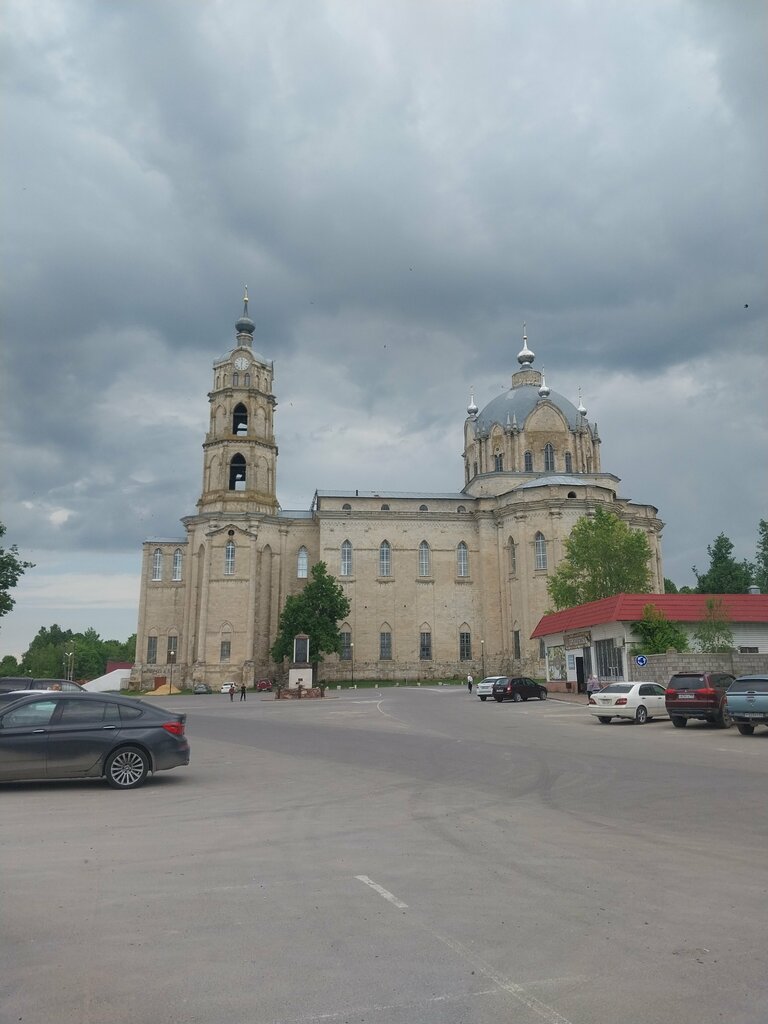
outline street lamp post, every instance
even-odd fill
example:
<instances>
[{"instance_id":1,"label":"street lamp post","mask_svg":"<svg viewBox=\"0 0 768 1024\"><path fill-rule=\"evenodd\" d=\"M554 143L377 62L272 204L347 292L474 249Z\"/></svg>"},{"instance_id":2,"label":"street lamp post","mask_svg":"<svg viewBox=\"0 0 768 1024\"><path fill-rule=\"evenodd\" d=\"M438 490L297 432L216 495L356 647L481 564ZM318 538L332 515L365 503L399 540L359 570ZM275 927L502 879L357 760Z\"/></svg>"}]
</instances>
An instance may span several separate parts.
<instances>
[{"instance_id":1,"label":"street lamp post","mask_svg":"<svg viewBox=\"0 0 768 1024\"><path fill-rule=\"evenodd\" d=\"M354 642L350 642L351 662L351 683L354 684Z\"/></svg>"},{"instance_id":2,"label":"street lamp post","mask_svg":"<svg viewBox=\"0 0 768 1024\"><path fill-rule=\"evenodd\" d=\"M480 644L481 642L481 657L482 673L482 677L485 678L485 662L484 643L484 639L481 639Z\"/></svg>"},{"instance_id":3,"label":"street lamp post","mask_svg":"<svg viewBox=\"0 0 768 1024\"><path fill-rule=\"evenodd\" d=\"M69 652L65 652L66 664L65 678L68 680L73 680L74 676L73 668L74 666L74 650Z\"/></svg>"},{"instance_id":4,"label":"street lamp post","mask_svg":"<svg viewBox=\"0 0 768 1024\"><path fill-rule=\"evenodd\" d=\"M172 681L173 673L173 667L175 662L176 656L175 650L171 650L173 651L168 652L167 659L170 667L169 686L169 695L173 694L172 693L172 689L173 685Z\"/></svg>"}]
</instances>

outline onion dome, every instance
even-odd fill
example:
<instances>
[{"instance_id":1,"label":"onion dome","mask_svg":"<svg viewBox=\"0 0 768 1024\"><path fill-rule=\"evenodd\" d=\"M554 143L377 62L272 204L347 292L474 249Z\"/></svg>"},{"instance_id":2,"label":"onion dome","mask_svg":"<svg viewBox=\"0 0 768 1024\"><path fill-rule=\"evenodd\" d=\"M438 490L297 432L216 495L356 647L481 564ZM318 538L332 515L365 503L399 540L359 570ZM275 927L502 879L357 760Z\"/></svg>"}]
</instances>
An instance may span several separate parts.
<instances>
[{"instance_id":1,"label":"onion dome","mask_svg":"<svg viewBox=\"0 0 768 1024\"><path fill-rule=\"evenodd\" d=\"M467 408L467 412L468 416L474 420L477 416L478 412L478 407L475 403L474 396L471 392L470 400L469 404Z\"/></svg>"},{"instance_id":2,"label":"onion dome","mask_svg":"<svg viewBox=\"0 0 768 1024\"><path fill-rule=\"evenodd\" d=\"M523 366L529 366L533 363L535 356L533 352L528 347L528 342L526 334L526 325L524 322L523 327L523 349L517 354L518 362Z\"/></svg>"},{"instance_id":3,"label":"onion dome","mask_svg":"<svg viewBox=\"0 0 768 1024\"><path fill-rule=\"evenodd\" d=\"M540 398L545 399L549 397L550 393L550 388L547 386L543 372L542 373L542 382L540 387L538 391Z\"/></svg>"},{"instance_id":4,"label":"onion dome","mask_svg":"<svg viewBox=\"0 0 768 1024\"><path fill-rule=\"evenodd\" d=\"M255 330L255 325L248 315L248 291L246 286L244 298L244 308L242 317L237 320L235 326L238 334L246 334L252 336Z\"/></svg>"},{"instance_id":5,"label":"onion dome","mask_svg":"<svg viewBox=\"0 0 768 1024\"><path fill-rule=\"evenodd\" d=\"M579 404L577 408L579 415L583 417L586 416L587 411L583 404L581 395L581 391L579 388Z\"/></svg>"}]
</instances>

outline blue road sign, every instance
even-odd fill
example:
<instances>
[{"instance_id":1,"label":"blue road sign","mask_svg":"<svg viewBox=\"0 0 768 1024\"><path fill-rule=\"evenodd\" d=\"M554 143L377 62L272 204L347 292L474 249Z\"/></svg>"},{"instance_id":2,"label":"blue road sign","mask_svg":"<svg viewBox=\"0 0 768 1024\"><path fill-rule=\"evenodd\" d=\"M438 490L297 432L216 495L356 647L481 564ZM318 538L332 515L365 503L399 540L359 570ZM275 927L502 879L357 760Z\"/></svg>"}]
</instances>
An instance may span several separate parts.
<instances>
[{"instance_id":1,"label":"blue road sign","mask_svg":"<svg viewBox=\"0 0 768 1024\"><path fill-rule=\"evenodd\" d=\"M637 665L641 667L645 666L648 660L646 656L642 655L638 655L635 659Z\"/></svg>"}]
</instances>

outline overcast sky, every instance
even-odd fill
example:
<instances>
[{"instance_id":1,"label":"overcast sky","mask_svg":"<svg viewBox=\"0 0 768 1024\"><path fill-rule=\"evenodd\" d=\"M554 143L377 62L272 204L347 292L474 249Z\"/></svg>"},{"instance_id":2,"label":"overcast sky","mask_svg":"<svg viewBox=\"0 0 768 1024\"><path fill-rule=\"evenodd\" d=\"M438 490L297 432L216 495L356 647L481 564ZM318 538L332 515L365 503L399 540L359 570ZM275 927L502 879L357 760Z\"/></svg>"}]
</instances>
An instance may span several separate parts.
<instances>
[{"instance_id":1,"label":"overcast sky","mask_svg":"<svg viewBox=\"0 0 768 1024\"><path fill-rule=\"evenodd\" d=\"M200 488L212 361L232 348L244 284L249 286L256 350L275 362L278 497L284 509L309 508L315 488L457 491L463 485L462 430L471 386L481 407L509 385L526 320L529 342L551 388L585 404L602 435L602 468L622 478L621 495L660 508L665 573L681 586L708 565L707 545L725 531L741 559L754 557L758 519L768 517L766 309L766 8L762 0L303 0L35 0L6 0L1 60L5 101L2 129L3 261L2 519L10 543L36 564L16 590L17 608L0 621L0 654L22 652L40 626L53 624L123 639L136 630L141 541L184 536L179 517L193 513Z\"/></svg>"}]
</instances>

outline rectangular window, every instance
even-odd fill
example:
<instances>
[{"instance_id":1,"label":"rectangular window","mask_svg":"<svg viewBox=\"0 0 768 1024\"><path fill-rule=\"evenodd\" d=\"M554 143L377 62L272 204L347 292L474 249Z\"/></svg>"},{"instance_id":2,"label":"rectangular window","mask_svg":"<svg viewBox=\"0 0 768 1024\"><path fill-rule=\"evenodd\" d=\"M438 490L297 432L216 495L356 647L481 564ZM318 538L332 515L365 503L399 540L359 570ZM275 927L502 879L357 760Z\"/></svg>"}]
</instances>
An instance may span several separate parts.
<instances>
[{"instance_id":1,"label":"rectangular window","mask_svg":"<svg viewBox=\"0 0 768 1024\"><path fill-rule=\"evenodd\" d=\"M460 577L465 578L469 576L469 571L468 550L467 546L464 542L460 542L457 549L457 576Z\"/></svg>"},{"instance_id":2,"label":"rectangular window","mask_svg":"<svg viewBox=\"0 0 768 1024\"><path fill-rule=\"evenodd\" d=\"M227 640L222 640L220 644L220 663L229 662L231 651L231 641Z\"/></svg>"},{"instance_id":3,"label":"rectangular window","mask_svg":"<svg viewBox=\"0 0 768 1024\"><path fill-rule=\"evenodd\" d=\"M430 632L420 632L420 643L419 654L420 660L432 660L432 637Z\"/></svg>"},{"instance_id":4,"label":"rectangular window","mask_svg":"<svg viewBox=\"0 0 768 1024\"><path fill-rule=\"evenodd\" d=\"M621 649L615 646L613 639L597 640L594 645L596 653L597 669L598 677L602 680L608 680L623 679L623 666Z\"/></svg>"},{"instance_id":5,"label":"rectangular window","mask_svg":"<svg viewBox=\"0 0 768 1024\"><path fill-rule=\"evenodd\" d=\"M472 660L471 632L459 632L459 657L461 661L467 661Z\"/></svg>"},{"instance_id":6,"label":"rectangular window","mask_svg":"<svg viewBox=\"0 0 768 1024\"><path fill-rule=\"evenodd\" d=\"M431 554L429 546L426 542L422 542L419 547L419 577L429 577L431 574Z\"/></svg>"},{"instance_id":7,"label":"rectangular window","mask_svg":"<svg viewBox=\"0 0 768 1024\"><path fill-rule=\"evenodd\" d=\"M379 577L391 577L391 549L389 544L385 542L381 545L379 553Z\"/></svg>"},{"instance_id":8,"label":"rectangular window","mask_svg":"<svg viewBox=\"0 0 768 1024\"><path fill-rule=\"evenodd\" d=\"M341 631L341 645L340 660L351 660L352 655L351 636L351 632Z\"/></svg>"},{"instance_id":9,"label":"rectangular window","mask_svg":"<svg viewBox=\"0 0 768 1024\"><path fill-rule=\"evenodd\" d=\"M167 663L170 663L176 660L177 653L178 637L174 635L169 635L167 639Z\"/></svg>"},{"instance_id":10,"label":"rectangular window","mask_svg":"<svg viewBox=\"0 0 768 1024\"><path fill-rule=\"evenodd\" d=\"M157 637L151 636L147 638L147 664L155 664L157 657Z\"/></svg>"},{"instance_id":11,"label":"rectangular window","mask_svg":"<svg viewBox=\"0 0 768 1024\"><path fill-rule=\"evenodd\" d=\"M346 541L342 544L341 551L340 575L344 577L352 576L352 547L350 542Z\"/></svg>"},{"instance_id":12,"label":"rectangular window","mask_svg":"<svg viewBox=\"0 0 768 1024\"><path fill-rule=\"evenodd\" d=\"M513 634L513 638L514 658L519 660L521 657L520 634L520 630L515 630Z\"/></svg>"},{"instance_id":13,"label":"rectangular window","mask_svg":"<svg viewBox=\"0 0 768 1024\"><path fill-rule=\"evenodd\" d=\"M544 639L540 637L539 642L539 658L543 660L546 656L546 647Z\"/></svg>"},{"instance_id":14,"label":"rectangular window","mask_svg":"<svg viewBox=\"0 0 768 1024\"><path fill-rule=\"evenodd\" d=\"M385 631L380 633L380 647L379 660L392 660L392 633Z\"/></svg>"}]
</instances>

